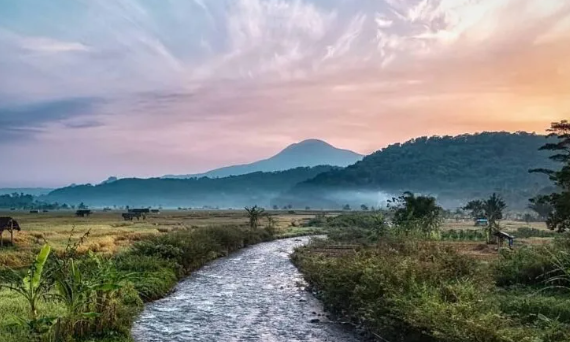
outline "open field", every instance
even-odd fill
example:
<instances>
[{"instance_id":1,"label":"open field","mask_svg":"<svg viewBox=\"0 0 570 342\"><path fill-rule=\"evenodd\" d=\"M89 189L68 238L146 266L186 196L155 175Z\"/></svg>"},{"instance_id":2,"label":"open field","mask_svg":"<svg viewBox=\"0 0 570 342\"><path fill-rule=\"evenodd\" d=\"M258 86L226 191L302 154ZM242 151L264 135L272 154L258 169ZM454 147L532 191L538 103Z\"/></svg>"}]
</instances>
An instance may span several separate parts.
<instances>
[{"instance_id":1,"label":"open field","mask_svg":"<svg viewBox=\"0 0 570 342\"><path fill-rule=\"evenodd\" d=\"M211 211L184 211L172 210L150 215L144 220L125 221L121 216L121 211L96 211L89 217L84 218L75 216L73 211L55 211L47 213L32 214L21 211L0 211L0 216L10 216L16 219L22 228L21 232L14 232L14 247L9 247L10 241L9 231L4 233L4 246L0 251L0 266L19 267L27 265L31 262L32 251L41 247L46 240L55 250L65 248L70 235L76 240L90 230L89 236L85 244L80 247L83 252L90 250L94 252L113 254L149 235L160 234L183 229L212 226L235 225L246 225L248 221L245 211L223 211L219 210ZM303 221L314 217L315 213L311 212L300 212L296 215L285 211L270 212L275 222L275 226L282 234L296 233Z\"/></svg>"},{"instance_id":2,"label":"open field","mask_svg":"<svg viewBox=\"0 0 570 342\"><path fill-rule=\"evenodd\" d=\"M20 211L0 212L0 216L12 216L18 221L23 231L15 232L14 246L9 246L9 233L4 234L5 247L0 250L0 271L6 271L6 267L17 269L30 265L41 246L47 241L56 252L64 250L71 235L73 243L89 231L89 236L77 250L84 258L80 263L87 265L90 257L84 254L89 251L95 252L99 260L109 260L115 269L126 274L133 272L142 276L132 280L132 287L118 297L126 300L117 304L119 309L127 311L104 323L108 332L118 333L120 337L117 341L130 341L129 333L130 325L142 307L142 302L163 297L172 289L176 282L200 267L210 260L225 255L242 247L272 239L324 232L318 228L334 229L325 222L318 222L316 215L322 213L315 211L268 211L272 218L274 230L266 230L270 220L263 217L260 221L260 228L253 230L249 229L247 213L243 210L174 210L148 215L145 220L124 221L120 211L95 211L89 218L76 217L74 211L57 211L35 214ZM483 261L490 266L500 259L496 246L486 244L480 240L463 238L454 240L455 232L471 232L469 236L480 238L481 227L474 227L471 221L447 220L441 230L444 237L440 240L424 241L424 245L437 250L443 246L447 246L464 256ZM7 322L26 315L26 302L6 290L0 290L0 319ZM348 249L329 246L313 252L324 257L342 258L356 256L361 248L351 243ZM530 236L540 236L548 231L543 224L527 224L523 222L505 221L502 225L503 229L517 235L520 228L535 229ZM60 301L46 300L40 303L40 313L55 313L59 317L65 317L66 313ZM25 340L26 330L18 329L14 331L0 329L0 340L12 342ZM515 250L521 246L543 244L552 238L517 238ZM345 212L328 212L326 221L335 220L342 217L333 217ZM68 330L67 335L82 336L78 331ZM352 212L355 219L367 217L356 212ZM106 335L97 336L96 341L105 341ZM136 298L135 303L127 302L127 298ZM91 327L91 333L85 336L92 336L95 328ZM358 227L359 221L355 220L354 227ZM117 318L125 316L125 322ZM76 341L84 341L78 337Z\"/></svg>"},{"instance_id":3,"label":"open field","mask_svg":"<svg viewBox=\"0 0 570 342\"><path fill-rule=\"evenodd\" d=\"M90 250L99 253L115 253L148 235L165 233L182 229L226 225L246 225L248 220L244 210L166 210L158 214L151 214L144 220L125 221L121 216L121 211L96 211L88 218L75 217L74 211L54 211L47 213L32 214L21 211L0 211L0 216L13 216L20 224L23 231L15 232L14 247L9 247L9 232L4 233L5 248L0 249L0 266L19 267L30 263L33 250L39 248L46 240L56 250L65 247L71 234L75 240L90 230L89 238L81 248L84 251ZM284 235L297 234L302 224L319 213L315 211L269 211L275 222L275 227ZM472 241L462 241L460 242L447 242L464 253L485 259L496 255L495 251L480 247L482 242ZM447 220L442 227L442 231L457 230L481 230L480 226L474 228L472 220ZM544 223L530 223L511 221L501 222L504 231L512 233L522 226L547 231ZM530 238L526 239L517 239L517 244L541 244L550 240L547 238ZM328 216L335 216L342 212L328 212Z\"/></svg>"}]
</instances>

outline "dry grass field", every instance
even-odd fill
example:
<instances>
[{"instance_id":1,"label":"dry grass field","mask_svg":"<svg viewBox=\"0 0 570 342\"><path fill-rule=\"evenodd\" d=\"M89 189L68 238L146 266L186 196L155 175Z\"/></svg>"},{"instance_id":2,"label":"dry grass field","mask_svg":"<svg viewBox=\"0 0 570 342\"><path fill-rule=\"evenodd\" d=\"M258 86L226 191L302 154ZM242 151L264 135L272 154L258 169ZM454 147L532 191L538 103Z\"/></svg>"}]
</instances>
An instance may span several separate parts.
<instances>
[{"instance_id":1,"label":"dry grass field","mask_svg":"<svg viewBox=\"0 0 570 342\"><path fill-rule=\"evenodd\" d=\"M70 235L75 241L90 230L89 236L84 244L80 247L80 251L85 252L89 250L98 253L115 253L120 250L139 240L146 235L166 233L173 230L211 226L228 225L246 225L248 221L245 211L182 211L172 210L150 215L144 220L125 221L121 216L121 211L95 211L91 216L84 218L75 216L74 211L57 211L46 213L32 214L20 211L10 211L0 212L0 216L11 216L19 222L22 230L14 233L14 246L10 246L10 237L9 232L4 232L4 247L0 249L0 267L18 267L28 265L33 255L32 250L40 248L46 240L55 250L62 249L66 246ZM305 212L294 214L283 211L271 212L276 227L284 234L298 226L305 220L314 217L315 213Z\"/></svg>"},{"instance_id":2,"label":"dry grass field","mask_svg":"<svg viewBox=\"0 0 570 342\"><path fill-rule=\"evenodd\" d=\"M157 214L149 214L145 220L124 221L120 211L96 211L89 217L83 218L74 216L74 211L55 211L47 213L32 214L21 211L0 211L0 216L13 216L20 224L22 230L14 234L14 246L10 246L9 233L4 233L4 247L0 249L0 267L20 267L30 264L34 249L38 249L46 240L55 250L64 249L71 235L75 241L88 231L90 231L89 237L79 250L83 252L92 251L98 253L113 254L147 235L166 233L173 230L223 225L245 225L249 222L244 210L167 210ZM281 234L297 233L303 223L316 216L317 212L311 211L271 211L270 213ZM443 243L448 243L462 252L483 259L494 258L497 252L477 241L448 241ZM513 232L522 227L546 230L544 223L530 223L505 221L501 223L506 232ZM480 230L480 227L474 227L471 220L460 221L449 220L444 223L442 230ZM517 239L517 244L541 244L551 240L547 238L531 238L527 239ZM338 212L332 212L328 214L337 216Z\"/></svg>"}]
</instances>

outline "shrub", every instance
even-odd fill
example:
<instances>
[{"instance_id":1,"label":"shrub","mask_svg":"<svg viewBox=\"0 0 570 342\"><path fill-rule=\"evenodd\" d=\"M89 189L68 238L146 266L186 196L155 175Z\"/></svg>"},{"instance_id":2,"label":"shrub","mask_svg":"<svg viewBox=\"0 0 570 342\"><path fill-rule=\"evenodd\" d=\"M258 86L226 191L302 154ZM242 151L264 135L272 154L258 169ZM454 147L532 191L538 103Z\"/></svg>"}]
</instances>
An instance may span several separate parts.
<instances>
[{"instance_id":1,"label":"shrub","mask_svg":"<svg viewBox=\"0 0 570 342\"><path fill-rule=\"evenodd\" d=\"M554 321L542 326L521 325L517 317L510 317L510 310L501 311L504 306L496 299L492 276L487 267L468 257L458 254L452 249L433 242L403 240L389 237L381 240L377 248L370 248L329 258L312 252L313 245L297 249L292 258L329 310L356 324L363 326L376 335L389 340L454 342L477 341L481 342L540 341L567 341L568 336L563 327L557 326L561 321ZM543 311L552 317L557 314L567 313L561 304L557 310ZM318 251L326 247L327 242L318 241Z\"/></svg>"}]
</instances>

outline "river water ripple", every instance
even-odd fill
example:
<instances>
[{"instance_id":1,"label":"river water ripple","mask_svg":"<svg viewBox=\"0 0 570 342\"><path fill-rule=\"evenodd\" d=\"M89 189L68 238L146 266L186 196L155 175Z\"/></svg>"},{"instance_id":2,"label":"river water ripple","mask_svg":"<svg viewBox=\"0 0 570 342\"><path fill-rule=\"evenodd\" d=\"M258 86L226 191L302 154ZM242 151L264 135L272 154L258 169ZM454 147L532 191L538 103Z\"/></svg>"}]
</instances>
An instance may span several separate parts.
<instances>
[{"instance_id":1,"label":"river water ripple","mask_svg":"<svg viewBox=\"0 0 570 342\"><path fill-rule=\"evenodd\" d=\"M308 292L299 287L298 283L304 284L302 277L289 260L289 255L296 246L306 243L308 238L280 240L261 244L236 252L229 257L216 260L202 268L180 283L173 294L161 300L148 304L133 328L133 335L136 342L183 342L196 341L229 342L236 341L291 342L300 341L323 342L357 342L353 333L326 319L321 304Z\"/></svg>"}]
</instances>

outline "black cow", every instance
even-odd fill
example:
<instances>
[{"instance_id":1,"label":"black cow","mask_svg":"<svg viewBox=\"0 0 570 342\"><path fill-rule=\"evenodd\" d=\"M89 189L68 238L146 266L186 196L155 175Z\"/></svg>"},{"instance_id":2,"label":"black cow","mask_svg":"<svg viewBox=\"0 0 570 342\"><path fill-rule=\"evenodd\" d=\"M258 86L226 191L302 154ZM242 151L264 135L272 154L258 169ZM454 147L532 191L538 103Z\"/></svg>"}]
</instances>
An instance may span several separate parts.
<instances>
[{"instance_id":1,"label":"black cow","mask_svg":"<svg viewBox=\"0 0 570 342\"><path fill-rule=\"evenodd\" d=\"M122 216L125 221L133 221L134 217L135 218L139 221L142 216L143 220L146 218L145 215L138 212L129 212L127 213L122 213Z\"/></svg>"},{"instance_id":2,"label":"black cow","mask_svg":"<svg viewBox=\"0 0 570 342\"><path fill-rule=\"evenodd\" d=\"M81 209L76 211L75 215L79 217L87 217L92 214L92 211L90 210L85 209Z\"/></svg>"},{"instance_id":3,"label":"black cow","mask_svg":"<svg viewBox=\"0 0 570 342\"><path fill-rule=\"evenodd\" d=\"M0 217L0 246L3 247L3 237L2 237L4 230L8 230L10 231L11 239L11 243L13 246L13 231L15 230L20 231L21 229L17 221L11 217Z\"/></svg>"}]
</instances>

